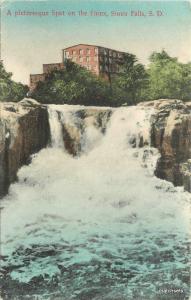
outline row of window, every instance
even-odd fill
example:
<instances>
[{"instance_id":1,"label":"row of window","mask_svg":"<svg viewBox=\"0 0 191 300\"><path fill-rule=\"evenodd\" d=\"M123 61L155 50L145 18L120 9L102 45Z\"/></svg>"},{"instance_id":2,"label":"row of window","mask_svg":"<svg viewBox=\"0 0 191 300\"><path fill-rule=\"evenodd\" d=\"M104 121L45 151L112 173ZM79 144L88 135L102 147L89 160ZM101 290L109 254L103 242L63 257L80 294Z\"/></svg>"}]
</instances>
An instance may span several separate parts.
<instances>
[{"instance_id":1,"label":"row of window","mask_svg":"<svg viewBox=\"0 0 191 300\"><path fill-rule=\"evenodd\" d=\"M106 55L104 56L108 55L107 56L109 55L111 57L118 58L122 58L123 56L123 54L119 52L113 51L115 50L111 50L103 49L101 47L100 52L100 53Z\"/></svg>"},{"instance_id":2,"label":"row of window","mask_svg":"<svg viewBox=\"0 0 191 300\"><path fill-rule=\"evenodd\" d=\"M90 55L90 51L92 51L88 48L86 49L73 50L71 53L73 55L79 55L77 54L82 55ZM70 52L69 51L65 51L65 56L67 59L70 55ZM96 48L94 48L94 54L97 54L98 53L98 49Z\"/></svg>"},{"instance_id":3,"label":"row of window","mask_svg":"<svg viewBox=\"0 0 191 300\"><path fill-rule=\"evenodd\" d=\"M78 62L76 61L83 62L90 62L90 61L94 62L98 62L98 56L91 57L87 56L85 57L79 56L81 57L75 56L69 56L68 58L72 60L74 62ZM108 63L111 64L113 63L113 59L109 57L108 59L108 57L104 57L100 56L100 61L105 63L108 64Z\"/></svg>"},{"instance_id":4,"label":"row of window","mask_svg":"<svg viewBox=\"0 0 191 300\"><path fill-rule=\"evenodd\" d=\"M84 65L84 67L88 70L93 71L97 71L98 70L98 66ZM108 69L108 68L101 65L99 67L100 72L101 71L106 71L107 73Z\"/></svg>"},{"instance_id":5,"label":"row of window","mask_svg":"<svg viewBox=\"0 0 191 300\"><path fill-rule=\"evenodd\" d=\"M99 68L100 71L103 72L119 72L119 67L117 66L113 66L109 68L110 67L106 66L100 65ZM98 67L97 66L85 65L84 66L85 68L91 71L97 71L98 69Z\"/></svg>"},{"instance_id":6,"label":"row of window","mask_svg":"<svg viewBox=\"0 0 191 300\"><path fill-rule=\"evenodd\" d=\"M71 54L73 56L78 55L90 55L91 50L88 48L86 49L72 50L72 52L71 53L68 51L64 51L65 57L68 58L69 58ZM105 55L113 56L115 58L122 58L123 54L115 51L101 48L100 53L104 54ZM98 48L94 48L94 54L98 54Z\"/></svg>"},{"instance_id":7,"label":"row of window","mask_svg":"<svg viewBox=\"0 0 191 300\"><path fill-rule=\"evenodd\" d=\"M117 61L112 58L114 57L110 57L104 56L106 57L100 56L100 61L105 63L109 63L111 64L115 61Z\"/></svg>"},{"instance_id":8,"label":"row of window","mask_svg":"<svg viewBox=\"0 0 191 300\"><path fill-rule=\"evenodd\" d=\"M98 70L98 66L84 65L84 67L88 70L93 71L97 71ZM99 68L99 70L103 72L103 71L108 72L109 70L110 69L106 66L100 65ZM112 71L114 71L113 69ZM111 69L110 70L111 72Z\"/></svg>"},{"instance_id":9,"label":"row of window","mask_svg":"<svg viewBox=\"0 0 191 300\"><path fill-rule=\"evenodd\" d=\"M79 61L80 62L85 62L83 61L88 62L90 62L90 60L96 62L98 61L98 57L96 56L95 56L91 58L88 56L87 57L83 58L85 57L78 57L80 58L74 57L71 58L73 62L77 62L78 59Z\"/></svg>"},{"instance_id":10,"label":"row of window","mask_svg":"<svg viewBox=\"0 0 191 300\"><path fill-rule=\"evenodd\" d=\"M85 65L84 67L88 70L93 71L97 71L98 69L98 67L97 66Z\"/></svg>"}]
</instances>

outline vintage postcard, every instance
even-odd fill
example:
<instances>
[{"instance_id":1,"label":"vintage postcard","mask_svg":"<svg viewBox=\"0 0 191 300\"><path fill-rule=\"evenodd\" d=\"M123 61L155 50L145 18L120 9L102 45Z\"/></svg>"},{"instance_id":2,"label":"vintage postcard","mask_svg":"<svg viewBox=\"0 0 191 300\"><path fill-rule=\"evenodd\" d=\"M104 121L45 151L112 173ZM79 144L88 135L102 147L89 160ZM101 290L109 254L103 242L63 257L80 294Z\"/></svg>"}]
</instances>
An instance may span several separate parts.
<instances>
[{"instance_id":1,"label":"vintage postcard","mask_svg":"<svg viewBox=\"0 0 191 300\"><path fill-rule=\"evenodd\" d=\"M76 0L18 1L1 1L0 118L0 207L1 215L0 244L0 299L7 300L190 300L190 220L191 188L191 3L187 1L122 1Z\"/></svg>"}]
</instances>

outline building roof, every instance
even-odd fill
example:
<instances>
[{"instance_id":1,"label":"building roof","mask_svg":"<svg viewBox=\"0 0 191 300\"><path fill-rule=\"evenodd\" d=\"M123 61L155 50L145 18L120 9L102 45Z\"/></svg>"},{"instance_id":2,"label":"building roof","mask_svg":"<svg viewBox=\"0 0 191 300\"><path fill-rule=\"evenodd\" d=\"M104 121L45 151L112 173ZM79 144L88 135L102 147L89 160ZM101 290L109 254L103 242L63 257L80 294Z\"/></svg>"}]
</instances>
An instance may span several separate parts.
<instances>
[{"instance_id":1,"label":"building roof","mask_svg":"<svg viewBox=\"0 0 191 300\"><path fill-rule=\"evenodd\" d=\"M93 45L80 43L81 44L77 44L61 49L64 50L68 49L79 46L81 45L86 46L101 47L97 45Z\"/></svg>"},{"instance_id":2,"label":"building roof","mask_svg":"<svg viewBox=\"0 0 191 300\"><path fill-rule=\"evenodd\" d=\"M30 78L32 76L44 76L46 74L44 73L39 73L37 74L30 74Z\"/></svg>"},{"instance_id":3,"label":"building roof","mask_svg":"<svg viewBox=\"0 0 191 300\"><path fill-rule=\"evenodd\" d=\"M54 65L63 64L63 62L56 62L52 63L48 63L42 65L44 66L45 65Z\"/></svg>"},{"instance_id":4,"label":"building roof","mask_svg":"<svg viewBox=\"0 0 191 300\"><path fill-rule=\"evenodd\" d=\"M102 48L115 51L123 53L128 53L123 51L122 51L106 47L102 46L94 45L79 43L81 44L76 44L69 47L64 48L61 50L65 50L75 47L82 45L83 46L91 46L95 47Z\"/></svg>"},{"instance_id":5,"label":"building roof","mask_svg":"<svg viewBox=\"0 0 191 300\"><path fill-rule=\"evenodd\" d=\"M30 74L31 76L38 75L44 75L44 73L39 73L35 74Z\"/></svg>"}]
</instances>

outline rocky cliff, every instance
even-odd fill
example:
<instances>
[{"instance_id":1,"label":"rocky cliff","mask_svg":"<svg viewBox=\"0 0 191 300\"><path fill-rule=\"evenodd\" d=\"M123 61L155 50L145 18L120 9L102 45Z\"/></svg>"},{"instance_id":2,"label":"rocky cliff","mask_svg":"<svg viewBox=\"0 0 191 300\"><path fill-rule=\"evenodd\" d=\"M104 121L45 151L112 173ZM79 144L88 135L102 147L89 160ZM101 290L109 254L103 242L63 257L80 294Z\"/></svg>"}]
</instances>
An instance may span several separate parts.
<instances>
[{"instance_id":1,"label":"rocky cliff","mask_svg":"<svg viewBox=\"0 0 191 300\"><path fill-rule=\"evenodd\" d=\"M29 99L25 99L18 103L1 103L0 106L0 196L4 195L7 191L10 183L15 181L16 179L18 169L24 164L29 163L30 155L38 151L47 145L50 134L49 133L49 127L48 116L46 108L41 106L38 102Z\"/></svg>"},{"instance_id":2,"label":"rocky cliff","mask_svg":"<svg viewBox=\"0 0 191 300\"><path fill-rule=\"evenodd\" d=\"M155 174L160 178L173 182L175 186L183 185L187 191L191 191L191 119L191 102L184 103L179 100L170 100L162 99L160 100L151 101L138 104L144 106L152 106L155 110L151 121L152 125L151 136L151 145L159 149L161 156L157 164Z\"/></svg>"},{"instance_id":3,"label":"rocky cliff","mask_svg":"<svg viewBox=\"0 0 191 300\"><path fill-rule=\"evenodd\" d=\"M10 183L16 181L17 171L22 165L30 162L30 155L47 146L50 137L49 118L46 106L41 105L33 99L25 99L18 103L0 103L0 196L4 195L7 191ZM151 146L158 148L160 152L161 156L157 164L155 174L159 177L172 182L176 185L184 185L185 189L191 192L191 102L184 103L179 100L168 100L164 99L140 103L139 106L154 108L151 120ZM91 135L91 129L88 133L86 128L94 128L98 129L98 133L103 134L112 113L116 109L108 108L91 108L79 107L79 109L71 110L68 118L62 116L62 108L57 112L62 131L64 146L69 153L76 156L87 149L82 149L83 141L87 134ZM75 114L75 118L72 118L73 114Z\"/></svg>"}]
</instances>

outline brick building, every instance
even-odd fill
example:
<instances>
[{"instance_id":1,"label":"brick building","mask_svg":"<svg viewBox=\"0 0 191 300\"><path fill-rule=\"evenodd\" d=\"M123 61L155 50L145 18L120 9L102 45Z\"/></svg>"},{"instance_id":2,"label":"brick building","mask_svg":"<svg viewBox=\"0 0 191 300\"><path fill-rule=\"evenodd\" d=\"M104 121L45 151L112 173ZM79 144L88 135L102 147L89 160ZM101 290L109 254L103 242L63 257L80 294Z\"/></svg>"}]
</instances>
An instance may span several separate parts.
<instances>
[{"instance_id":1,"label":"brick building","mask_svg":"<svg viewBox=\"0 0 191 300\"><path fill-rule=\"evenodd\" d=\"M43 64L43 73L41 74L30 74L30 91L34 90L36 87L38 82L40 81L44 81L47 75L51 72L55 70L60 70L64 68L64 67L63 63L53 63L49 64Z\"/></svg>"},{"instance_id":2,"label":"brick building","mask_svg":"<svg viewBox=\"0 0 191 300\"><path fill-rule=\"evenodd\" d=\"M63 49L63 62L67 59L69 59L78 64L86 68L90 71L99 76L101 76L107 79L107 77L108 79L110 74L117 73L122 70L120 70L122 66L120 66L123 61L125 53L111 49L103 47L84 44L79 44Z\"/></svg>"},{"instance_id":3,"label":"brick building","mask_svg":"<svg viewBox=\"0 0 191 300\"><path fill-rule=\"evenodd\" d=\"M50 64L43 64L43 72L44 74L48 74L53 71L56 70L60 70L64 68L64 64L62 63L52 63Z\"/></svg>"},{"instance_id":4,"label":"brick building","mask_svg":"<svg viewBox=\"0 0 191 300\"><path fill-rule=\"evenodd\" d=\"M50 72L54 70L60 70L64 68L64 62L68 59L75 63L80 65L93 73L106 79L106 80L110 80L111 73L112 74L118 73L122 71L122 65L124 58L125 51L123 52L99 46L84 44L78 44L73 46L62 49L63 56L62 54L62 62L60 63L43 64L43 74L30 74L30 90L32 91L36 86L39 81L43 81Z\"/></svg>"}]
</instances>

